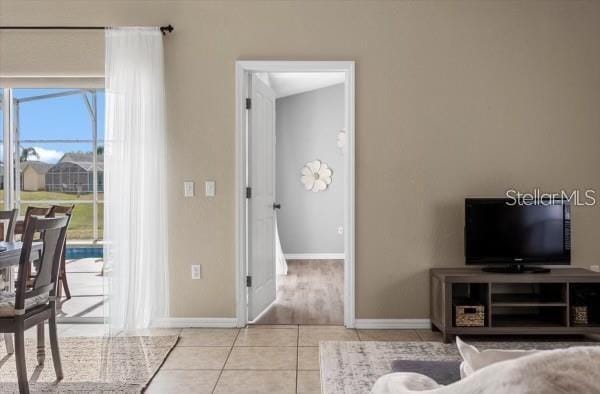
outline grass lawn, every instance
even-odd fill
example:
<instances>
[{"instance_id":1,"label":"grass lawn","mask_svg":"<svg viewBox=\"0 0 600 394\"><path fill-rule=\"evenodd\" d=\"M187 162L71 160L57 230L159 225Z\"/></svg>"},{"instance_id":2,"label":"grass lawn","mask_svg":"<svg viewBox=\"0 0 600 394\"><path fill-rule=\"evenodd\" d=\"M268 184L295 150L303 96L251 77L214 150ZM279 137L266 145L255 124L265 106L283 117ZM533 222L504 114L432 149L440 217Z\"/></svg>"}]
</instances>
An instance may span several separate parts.
<instances>
[{"instance_id":1,"label":"grass lawn","mask_svg":"<svg viewBox=\"0 0 600 394\"><path fill-rule=\"evenodd\" d=\"M68 232L68 239L89 240L93 239L93 204L89 203L76 203ZM37 192L31 192L21 191L21 200L38 201L51 200L92 201L93 197L91 193L78 196L75 194L66 193L41 191ZM103 233L103 203L98 203L98 225L99 237L101 240ZM43 207L51 205L46 203L21 203L19 215L23 215L28 205ZM3 191L0 191L0 205L3 210ZM103 194L99 192L99 200L102 200Z\"/></svg>"}]
</instances>

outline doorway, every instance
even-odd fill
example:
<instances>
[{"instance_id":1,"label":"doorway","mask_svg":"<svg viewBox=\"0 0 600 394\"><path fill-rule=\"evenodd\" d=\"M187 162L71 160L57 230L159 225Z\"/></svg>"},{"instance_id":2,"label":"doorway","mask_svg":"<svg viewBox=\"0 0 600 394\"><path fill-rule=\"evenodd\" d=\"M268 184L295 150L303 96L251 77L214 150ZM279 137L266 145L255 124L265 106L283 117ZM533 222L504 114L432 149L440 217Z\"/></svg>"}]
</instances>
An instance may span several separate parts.
<instances>
[{"instance_id":1,"label":"doorway","mask_svg":"<svg viewBox=\"0 0 600 394\"><path fill-rule=\"evenodd\" d=\"M239 327L248 323L263 324L338 324L353 327L354 317L354 62L305 62L239 61L237 65L237 121L238 197L237 230L238 276L237 319Z\"/></svg>"}]
</instances>

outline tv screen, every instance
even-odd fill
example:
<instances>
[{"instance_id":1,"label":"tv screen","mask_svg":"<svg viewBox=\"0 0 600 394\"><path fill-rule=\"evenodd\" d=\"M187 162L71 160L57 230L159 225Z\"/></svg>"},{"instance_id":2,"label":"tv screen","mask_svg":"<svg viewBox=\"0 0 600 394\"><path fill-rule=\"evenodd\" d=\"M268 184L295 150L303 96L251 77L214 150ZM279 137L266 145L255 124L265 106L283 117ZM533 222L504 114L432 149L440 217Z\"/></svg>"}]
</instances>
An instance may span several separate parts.
<instances>
[{"instance_id":1,"label":"tv screen","mask_svg":"<svg viewBox=\"0 0 600 394\"><path fill-rule=\"evenodd\" d=\"M465 199L465 255L467 264L487 264L492 263L511 264L534 263L557 264L570 264L570 206L567 200L543 201L534 205L532 202L514 204L515 200L507 199Z\"/></svg>"}]
</instances>

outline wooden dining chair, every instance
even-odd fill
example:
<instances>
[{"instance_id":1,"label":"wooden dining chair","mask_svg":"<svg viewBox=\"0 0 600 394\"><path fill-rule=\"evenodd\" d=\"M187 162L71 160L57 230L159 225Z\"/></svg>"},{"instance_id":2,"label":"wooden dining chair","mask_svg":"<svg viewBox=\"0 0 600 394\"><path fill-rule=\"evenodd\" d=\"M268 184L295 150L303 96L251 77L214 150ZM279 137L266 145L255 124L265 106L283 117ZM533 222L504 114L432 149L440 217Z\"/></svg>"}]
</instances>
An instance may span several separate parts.
<instances>
[{"instance_id":1,"label":"wooden dining chair","mask_svg":"<svg viewBox=\"0 0 600 394\"><path fill-rule=\"evenodd\" d=\"M12 210L8 210L0 211L0 220L3 225L6 220L6 231L0 232L0 236L2 241L11 242L14 240L15 227L17 219L18 212L17 208Z\"/></svg>"},{"instance_id":2,"label":"wooden dining chair","mask_svg":"<svg viewBox=\"0 0 600 394\"><path fill-rule=\"evenodd\" d=\"M2 230L0 233L1 240L8 242L14 242L14 233L18 212L17 208L12 210L4 211L0 211L0 223L2 223ZM8 288L4 289L2 285L0 285L0 293L4 290L10 290L10 284L12 281L12 267L8 267L0 271L0 279L3 279L3 282L8 284ZM13 353L14 349L11 334L5 334L4 336L7 353ZM6 221L6 227L4 225Z\"/></svg>"},{"instance_id":3,"label":"wooden dining chair","mask_svg":"<svg viewBox=\"0 0 600 394\"><path fill-rule=\"evenodd\" d=\"M20 240L23 241L26 228L33 217L45 217L49 214L51 207L42 207L28 206L25 213L23 221L16 221L13 232L13 241L15 240L14 235L16 234L20 236ZM31 288L34 281L33 271L34 261L40 261L41 255L39 256L33 256L23 271L26 275L27 279L27 286ZM5 337L5 342L8 354L14 352L12 339L8 333ZM12 275L10 275L11 279L12 281Z\"/></svg>"},{"instance_id":4,"label":"wooden dining chair","mask_svg":"<svg viewBox=\"0 0 600 394\"><path fill-rule=\"evenodd\" d=\"M12 210L4 211L0 211L0 224L2 225L0 233L0 241L13 242L14 240L14 234L16 222L18 212L17 208ZM12 268L7 268L3 270L0 268L0 279L4 279L5 282L9 283L12 281L12 277L11 272ZM5 290L0 282L0 291Z\"/></svg>"},{"instance_id":5,"label":"wooden dining chair","mask_svg":"<svg viewBox=\"0 0 600 394\"><path fill-rule=\"evenodd\" d=\"M61 258L61 264L59 274L59 278L58 297L61 298L62 296L62 292L63 288L67 299L71 299L71 295L68 283L66 269L66 243L67 239L65 236L65 245L63 245L63 250ZM46 217L51 217L72 216L74 205L63 206L59 205L53 205Z\"/></svg>"},{"instance_id":6,"label":"wooden dining chair","mask_svg":"<svg viewBox=\"0 0 600 394\"><path fill-rule=\"evenodd\" d=\"M57 380L62 380L63 374L60 357L56 321L56 298L61 257L70 216L56 218L44 218L32 217L26 228L23 239L23 246L20 257L16 290L15 294L0 294L0 333L14 333L15 345L15 355L19 393L29 393L28 377L25 356L25 330L37 325L37 360L39 365L43 365L45 358L44 322L48 319L52 357ZM26 268L29 263L35 233L41 234L41 241L43 245L38 274L31 288L27 286L28 277Z\"/></svg>"},{"instance_id":7,"label":"wooden dining chair","mask_svg":"<svg viewBox=\"0 0 600 394\"><path fill-rule=\"evenodd\" d=\"M24 218L22 223L16 225L15 230L15 234L21 234L21 239L22 241L28 224L32 217L46 217L50 213L51 207L40 207L28 206L25 212Z\"/></svg>"}]
</instances>

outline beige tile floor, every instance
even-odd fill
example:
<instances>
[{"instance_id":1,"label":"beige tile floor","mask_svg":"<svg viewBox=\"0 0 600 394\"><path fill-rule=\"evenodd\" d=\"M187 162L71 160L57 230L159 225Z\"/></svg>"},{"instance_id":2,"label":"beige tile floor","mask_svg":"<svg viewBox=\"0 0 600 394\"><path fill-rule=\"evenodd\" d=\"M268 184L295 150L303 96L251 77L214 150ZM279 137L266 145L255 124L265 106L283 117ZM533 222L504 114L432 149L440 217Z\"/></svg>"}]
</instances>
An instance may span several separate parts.
<instances>
[{"instance_id":1,"label":"beige tile floor","mask_svg":"<svg viewBox=\"0 0 600 394\"><path fill-rule=\"evenodd\" d=\"M319 357L318 344L320 340L379 341L441 341L439 334L426 330L357 330L336 326L299 326L295 325L277 326L262 325L239 329L151 329L127 333L123 335L179 335L180 339L150 384L147 393L221 393L234 394L267 393L271 394L286 393L320 393ZM101 336L107 334L103 325L80 324L59 324L59 337L80 336ZM35 336L35 330L27 330L27 336Z\"/></svg>"},{"instance_id":2,"label":"beige tile floor","mask_svg":"<svg viewBox=\"0 0 600 394\"><path fill-rule=\"evenodd\" d=\"M239 329L181 329L179 342L151 383L147 393L175 393L179 392L200 393L320 393L320 384L318 350L318 344L320 340L407 341L440 340L440 336L427 330L359 330L347 329L337 326L268 326L262 325Z\"/></svg>"}]
</instances>

